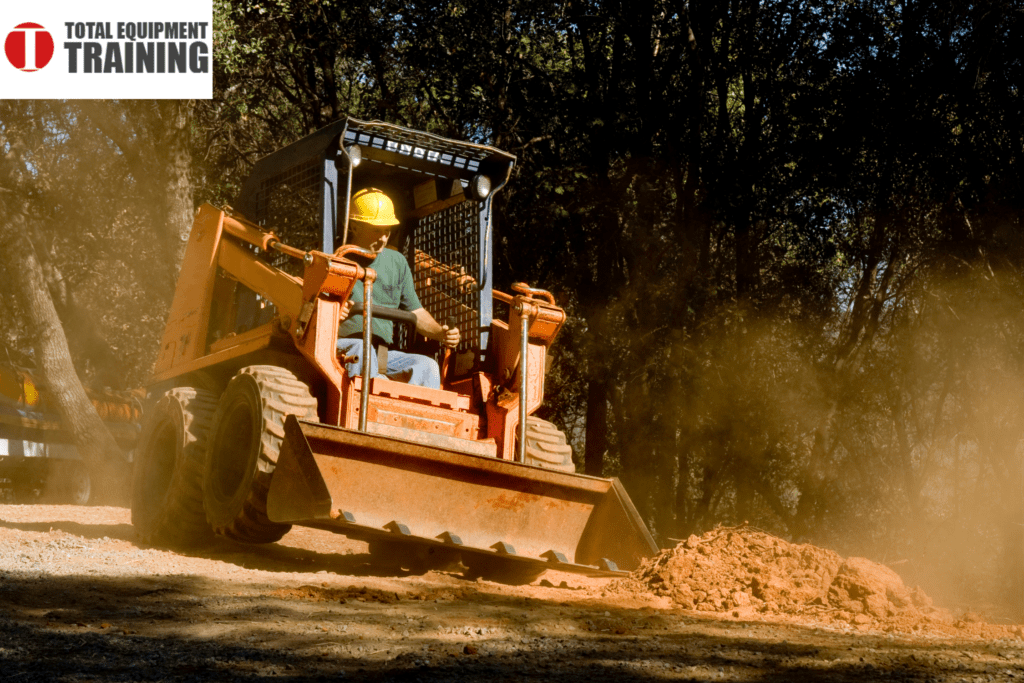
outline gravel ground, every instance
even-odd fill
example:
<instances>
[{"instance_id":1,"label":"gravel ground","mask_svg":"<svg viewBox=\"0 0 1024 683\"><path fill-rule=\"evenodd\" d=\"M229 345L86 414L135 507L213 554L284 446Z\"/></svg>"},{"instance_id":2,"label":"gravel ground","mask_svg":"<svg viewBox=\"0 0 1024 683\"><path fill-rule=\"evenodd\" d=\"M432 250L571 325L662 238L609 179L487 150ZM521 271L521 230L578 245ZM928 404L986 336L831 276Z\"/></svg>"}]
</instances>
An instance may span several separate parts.
<instances>
[{"instance_id":1,"label":"gravel ground","mask_svg":"<svg viewBox=\"0 0 1024 683\"><path fill-rule=\"evenodd\" d=\"M510 587L437 571L421 576L383 575L368 565L365 545L319 531L298 528L270 547L249 547L223 543L194 556L137 545L128 510L122 508L0 505L0 680L7 681L409 681L737 681L1011 681L1024 679L1024 647L1019 626L986 624L977 616L904 634L896 623L841 624L813 612L770 614L684 610L665 596L619 590L606 581L551 572L531 586Z\"/></svg>"}]
</instances>

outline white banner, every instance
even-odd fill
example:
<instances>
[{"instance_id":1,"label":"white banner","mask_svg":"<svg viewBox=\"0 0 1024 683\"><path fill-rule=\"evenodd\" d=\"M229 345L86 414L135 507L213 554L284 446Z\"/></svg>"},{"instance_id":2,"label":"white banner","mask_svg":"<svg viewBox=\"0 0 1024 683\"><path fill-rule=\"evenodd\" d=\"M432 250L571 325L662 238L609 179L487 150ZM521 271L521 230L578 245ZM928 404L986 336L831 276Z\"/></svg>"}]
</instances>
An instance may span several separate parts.
<instances>
[{"instance_id":1,"label":"white banner","mask_svg":"<svg viewBox=\"0 0 1024 683\"><path fill-rule=\"evenodd\" d=\"M31 3L0 0L0 36L4 49L0 64L0 99L210 99L212 95L213 61L212 0L176 0L172 3L155 3L121 0L37 0Z\"/></svg>"}]
</instances>

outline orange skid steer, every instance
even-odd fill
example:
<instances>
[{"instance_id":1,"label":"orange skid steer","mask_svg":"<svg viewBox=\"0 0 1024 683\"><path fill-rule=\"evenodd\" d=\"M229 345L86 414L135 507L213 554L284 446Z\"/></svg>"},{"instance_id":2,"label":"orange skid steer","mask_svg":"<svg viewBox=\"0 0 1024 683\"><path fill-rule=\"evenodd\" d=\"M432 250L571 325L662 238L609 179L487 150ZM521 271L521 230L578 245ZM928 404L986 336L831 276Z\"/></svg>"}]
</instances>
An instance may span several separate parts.
<instances>
[{"instance_id":1,"label":"orange skid steer","mask_svg":"<svg viewBox=\"0 0 1024 683\"><path fill-rule=\"evenodd\" d=\"M203 205L196 215L150 387L155 402L143 430L134 473L132 519L142 539L155 544L197 545L215 534L246 543L276 542L295 524L325 529L367 541L373 562L410 571L460 567L472 575L512 582L529 581L551 568L591 575L612 575L633 569L658 549L619 481L576 474L565 437L554 425L531 415L542 405L547 354L566 318L549 293L516 283L510 295L493 289L491 200L509 178L516 158L495 148L451 140L389 124L347 118L330 125L258 161L233 209ZM400 221L389 242L409 259L419 300L435 319L462 330L459 347L446 351L416 335L414 315L373 305L373 255L346 243L352 191L372 185L393 198ZM361 372L350 377L336 350L341 309L360 279L365 284L364 343L369 343L372 317L396 320L394 348L438 357L443 387L434 390L370 374L368 353Z\"/></svg>"}]
</instances>

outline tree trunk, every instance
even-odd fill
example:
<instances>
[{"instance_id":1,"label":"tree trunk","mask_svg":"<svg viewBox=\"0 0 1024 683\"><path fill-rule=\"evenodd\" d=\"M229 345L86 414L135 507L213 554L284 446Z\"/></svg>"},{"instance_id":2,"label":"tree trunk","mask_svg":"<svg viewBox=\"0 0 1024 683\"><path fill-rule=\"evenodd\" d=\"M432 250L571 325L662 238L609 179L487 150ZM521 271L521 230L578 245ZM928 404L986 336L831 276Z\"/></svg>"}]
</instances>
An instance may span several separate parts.
<instances>
[{"instance_id":1,"label":"tree trunk","mask_svg":"<svg viewBox=\"0 0 1024 683\"><path fill-rule=\"evenodd\" d=\"M167 100L160 103L160 117L163 123L163 140L156 157L166 163L164 179L163 196L165 203L166 231L173 246L168 253L176 276L183 258L194 215L194 204L190 174L191 160L189 150L189 130L190 106L187 102L176 100Z\"/></svg>"},{"instance_id":2,"label":"tree trunk","mask_svg":"<svg viewBox=\"0 0 1024 683\"><path fill-rule=\"evenodd\" d=\"M61 418L91 475L94 502L117 503L127 500L130 485L127 462L122 452L98 415L76 373L65 336L33 246L25 236L27 232L24 204L6 201L0 216L0 234L5 246L0 252L4 269L35 342L36 360L43 381L51 393Z\"/></svg>"}]
</instances>

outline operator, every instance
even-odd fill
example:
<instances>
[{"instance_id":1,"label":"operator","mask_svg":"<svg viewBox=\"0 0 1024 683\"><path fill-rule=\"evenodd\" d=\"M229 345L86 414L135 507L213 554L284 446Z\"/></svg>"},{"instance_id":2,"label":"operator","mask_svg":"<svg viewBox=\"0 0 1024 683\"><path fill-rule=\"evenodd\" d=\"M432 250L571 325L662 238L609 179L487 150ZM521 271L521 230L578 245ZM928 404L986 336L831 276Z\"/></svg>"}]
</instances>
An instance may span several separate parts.
<instances>
[{"instance_id":1,"label":"operator","mask_svg":"<svg viewBox=\"0 0 1024 683\"><path fill-rule=\"evenodd\" d=\"M415 291L411 269L402 254L392 249L385 249L393 228L398 224L392 200L378 188L366 188L355 193L351 198L349 220L349 243L371 252L376 256L367 264L376 271L377 277L373 284L372 305L411 311L416 316L416 332L453 349L461 341L458 328L440 325L422 306ZM373 347L370 365L370 377L383 374L392 379L439 390L441 378L437 362L426 356L387 349L393 342L393 322L374 316L372 320ZM363 315L351 315L353 304L363 302L363 281L357 281L351 296L341 309L337 349L345 358L345 367L350 376L361 375ZM386 353L386 363L379 363L378 349L382 358Z\"/></svg>"}]
</instances>

